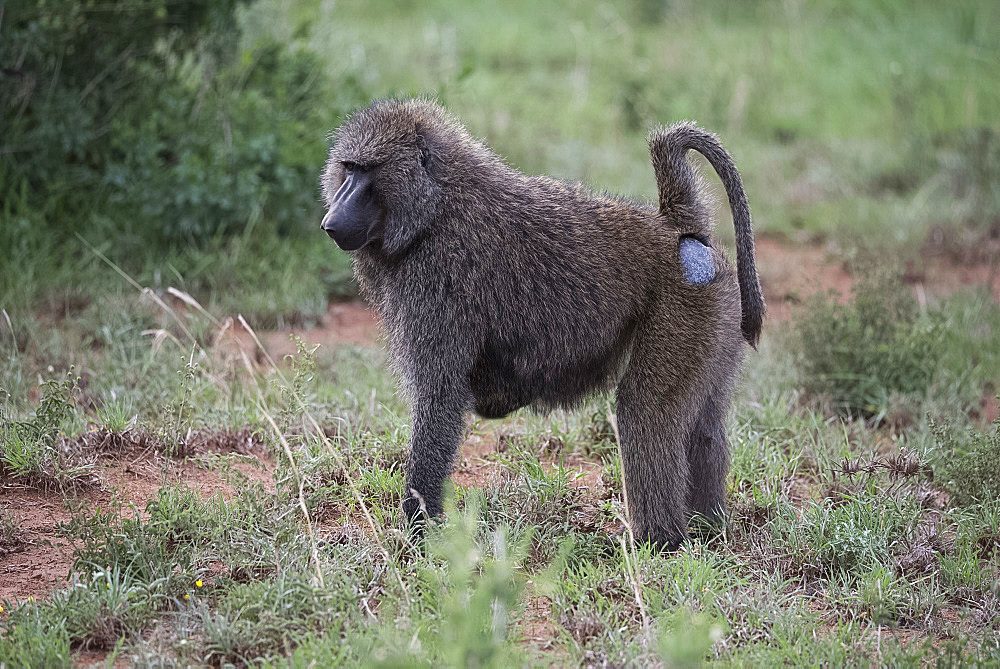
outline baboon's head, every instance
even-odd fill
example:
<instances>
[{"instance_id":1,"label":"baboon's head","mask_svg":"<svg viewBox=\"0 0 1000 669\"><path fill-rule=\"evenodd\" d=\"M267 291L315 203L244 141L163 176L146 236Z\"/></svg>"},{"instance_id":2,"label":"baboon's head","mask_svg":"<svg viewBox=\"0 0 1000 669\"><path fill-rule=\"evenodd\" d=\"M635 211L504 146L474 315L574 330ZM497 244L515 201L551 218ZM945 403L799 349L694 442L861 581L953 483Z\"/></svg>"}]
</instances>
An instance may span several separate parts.
<instances>
[{"instance_id":1,"label":"baboon's head","mask_svg":"<svg viewBox=\"0 0 1000 669\"><path fill-rule=\"evenodd\" d=\"M322 223L323 230L345 251L355 251L369 245L378 245L383 252L390 255L403 251L423 232L434 218L441 194L440 181L444 148L444 134L454 129L453 122L439 106L426 100L383 100L353 114L336 132L322 181L323 193L328 209Z\"/></svg>"}]
</instances>

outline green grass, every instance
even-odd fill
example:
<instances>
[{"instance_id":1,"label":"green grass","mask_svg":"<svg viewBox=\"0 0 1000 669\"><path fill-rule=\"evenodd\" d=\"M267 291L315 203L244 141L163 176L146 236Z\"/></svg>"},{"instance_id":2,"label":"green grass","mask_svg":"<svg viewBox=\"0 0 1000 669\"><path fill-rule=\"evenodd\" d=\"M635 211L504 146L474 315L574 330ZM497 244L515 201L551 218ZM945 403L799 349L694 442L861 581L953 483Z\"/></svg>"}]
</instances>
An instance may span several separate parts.
<instances>
[{"instance_id":1,"label":"green grass","mask_svg":"<svg viewBox=\"0 0 1000 669\"><path fill-rule=\"evenodd\" d=\"M722 134L744 175L759 230L789 233L800 231L862 244L920 238L928 225L943 220L985 226L998 209L1000 71L998 47L986 27L1000 18L991 3L963 2L944 7L932 2L908 3L905 9L884 3L759 3L735 7L731 3L661 4L644 13L639 2L616 6L597 3L566 3L540 11L532 2L506 3L472 12L446 0L373 12L365 2L347 2L308 20L308 43L337 72L356 66L373 95L435 94L512 163L530 173L543 172L650 199L655 190L643 136L651 124L691 118Z\"/></svg>"},{"instance_id":2,"label":"green grass","mask_svg":"<svg viewBox=\"0 0 1000 669\"><path fill-rule=\"evenodd\" d=\"M221 472L234 485L232 497L205 497L183 483L166 485L139 510L127 503L81 504L59 532L76 547L68 586L36 601L5 602L0 627L0 655L8 662L60 663L85 647L141 663L307 665L329 659L361 666L433 662L447 666L715 661L736 666L786 662L818 664L857 660L892 663L997 660L1000 511L992 497L970 504L940 496L958 481L989 480L981 464L994 436L977 430L948 442L923 419L897 429L893 444L878 423L843 418L803 399L794 356L777 333L751 361L729 423L733 449L729 526L687 542L677 554L658 555L616 534L624 516L619 463L606 431L607 398L597 398L579 411L543 417L521 412L501 423L478 422L473 429L500 444L473 487L455 486L446 523L431 528L426 551L417 550L397 528L409 428L378 349L301 350L277 371L263 368L251 375L212 349L194 359L150 345L70 352L87 358L87 389L65 382L49 385L60 399L35 404L23 397L8 406L22 426L56 415L78 449L97 448L113 435L122 440L102 457L125 453L140 437L169 455L170 435L251 425L273 461L270 490L234 468L237 457L195 453L195 462ZM576 469L580 462L599 463L601 476L586 483ZM164 389L156 402L132 400L131 388ZM140 298L134 298L128 319L151 317ZM925 406L963 406L960 392ZM195 338L200 314L192 311L181 318ZM183 451L160 464L168 470L183 462ZM101 390L113 374L116 392ZM948 415L963 430L961 411Z\"/></svg>"}]
</instances>

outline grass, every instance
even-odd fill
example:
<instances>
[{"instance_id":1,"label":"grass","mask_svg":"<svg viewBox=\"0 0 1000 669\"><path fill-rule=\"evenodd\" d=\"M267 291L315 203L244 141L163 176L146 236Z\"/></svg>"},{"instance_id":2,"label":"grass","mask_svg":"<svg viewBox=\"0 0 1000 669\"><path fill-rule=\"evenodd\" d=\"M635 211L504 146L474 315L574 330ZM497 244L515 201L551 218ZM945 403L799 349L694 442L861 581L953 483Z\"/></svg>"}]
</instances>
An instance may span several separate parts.
<instances>
[{"instance_id":1,"label":"grass","mask_svg":"<svg viewBox=\"0 0 1000 669\"><path fill-rule=\"evenodd\" d=\"M438 94L472 129L528 173L544 172L651 199L655 194L643 135L651 124L692 118L721 133L743 172L760 231L833 237L847 244L861 236L864 243L921 239L928 225L942 219L986 223L997 214L997 157L998 51L984 27L997 19L995 5L967 1L944 8L933 2L909 3L905 10L880 3L759 3L734 8L730 3L628 3L615 7L597 3L572 3L541 13L532 3L515 2L467 13L448 0L414 6L398 5L390 14L371 12L365 3L347 2L317 17L294 17L310 27L307 41L336 71L355 66L376 95L424 93ZM272 8L278 25L289 19Z\"/></svg>"},{"instance_id":2,"label":"grass","mask_svg":"<svg viewBox=\"0 0 1000 669\"><path fill-rule=\"evenodd\" d=\"M1000 516L984 465L994 435L962 422L951 437L920 419L888 440L884 423L842 417L804 399L791 350L772 340L753 358L730 421L733 455L730 522L725 531L690 540L675 554L659 555L622 536L621 474L606 429L607 399L599 398L575 413L518 414L499 424L478 423L471 428L495 444L471 486L455 485L446 523L431 528L426 551L417 550L397 528L408 424L385 369L378 350L344 349L326 353L307 347L278 368L245 364L197 344L198 311L182 315L194 354L146 345L123 362L108 350L87 362L88 387L60 380L38 405L22 399L17 424L71 425L67 439L103 458L135 460L145 439L168 458L158 466L178 470L186 459L224 473L232 493L205 497L193 482L166 483L138 508L125 501L95 506L85 495L59 533L76 547L67 586L33 601L6 601L0 625L0 656L9 662L60 663L86 648L139 663L305 665L331 659L358 666L437 662L446 666L717 661L725 664L832 663L860 657L881 663L997 661L1000 614ZM256 426L246 434L266 451L268 486L236 469L237 456L210 455L211 431L238 424ZM138 402L98 390L110 369L121 387L165 388L160 403ZM971 485L954 481L982 481L986 496L967 502L946 492ZM958 394L926 406L959 404ZM188 450L169 449L182 434ZM131 306L140 315L147 309L140 297Z\"/></svg>"}]
</instances>

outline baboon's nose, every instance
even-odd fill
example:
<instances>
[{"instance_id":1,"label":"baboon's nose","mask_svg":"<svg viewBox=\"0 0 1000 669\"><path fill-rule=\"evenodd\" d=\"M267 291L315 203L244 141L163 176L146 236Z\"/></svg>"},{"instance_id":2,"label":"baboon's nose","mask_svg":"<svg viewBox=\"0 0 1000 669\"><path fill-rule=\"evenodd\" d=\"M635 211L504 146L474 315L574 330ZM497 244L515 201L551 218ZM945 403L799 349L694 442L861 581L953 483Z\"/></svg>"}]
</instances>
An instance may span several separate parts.
<instances>
[{"instance_id":1,"label":"baboon's nose","mask_svg":"<svg viewBox=\"0 0 1000 669\"><path fill-rule=\"evenodd\" d=\"M331 224L333 211L331 207L331 209L327 211L321 223L321 228L329 234L331 232L332 226Z\"/></svg>"},{"instance_id":2,"label":"baboon's nose","mask_svg":"<svg viewBox=\"0 0 1000 669\"><path fill-rule=\"evenodd\" d=\"M333 214L332 207L326 214L322 220L321 227L328 235L332 239L336 240L334 231Z\"/></svg>"}]
</instances>

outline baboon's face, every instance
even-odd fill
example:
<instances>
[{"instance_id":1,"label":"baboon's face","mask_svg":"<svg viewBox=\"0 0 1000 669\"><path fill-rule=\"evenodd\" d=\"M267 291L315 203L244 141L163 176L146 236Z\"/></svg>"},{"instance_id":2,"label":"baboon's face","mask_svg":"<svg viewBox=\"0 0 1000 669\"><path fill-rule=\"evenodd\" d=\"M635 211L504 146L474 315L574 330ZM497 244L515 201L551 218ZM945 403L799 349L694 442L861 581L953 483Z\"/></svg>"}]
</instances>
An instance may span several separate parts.
<instances>
[{"instance_id":1,"label":"baboon's face","mask_svg":"<svg viewBox=\"0 0 1000 669\"><path fill-rule=\"evenodd\" d=\"M432 175L432 161L428 133L402 103L382 102L357 112L336 133L323 180L323 190L328 209L322 223L323 230L345 251L356 251L371 244L390 254L404 250L433 219L440 188Z\"/></svg>"},{"instance_id":2,"label":"baboon's face","mask_svg":"<svg viewBox=\"0 0 1000 669\"><path fill-rule=\"evenodd\" d=\"M381 238L384 231L384 210L376 199L373 187L378 166L360 165L351 161L342 161L339 168L342 173L342 183L329 200L329 208L322 222L322 227L341 249L348 251L355 251Z\"/></svg>"}]
</instances>

